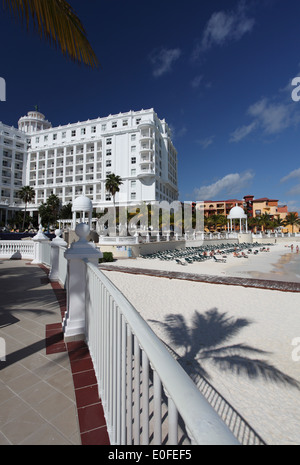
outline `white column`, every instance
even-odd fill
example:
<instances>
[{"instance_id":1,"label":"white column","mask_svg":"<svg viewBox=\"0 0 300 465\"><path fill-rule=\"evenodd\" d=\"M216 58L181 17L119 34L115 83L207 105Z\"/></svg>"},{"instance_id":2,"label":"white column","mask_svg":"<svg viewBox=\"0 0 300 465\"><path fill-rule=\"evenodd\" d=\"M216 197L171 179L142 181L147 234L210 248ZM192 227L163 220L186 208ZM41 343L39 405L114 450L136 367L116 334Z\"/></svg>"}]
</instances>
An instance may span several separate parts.
<instances>
[{"instance_id":1,"label":"white column","mask_svg":"<svg viewBox=\"0 0 300 465\"><path fill-rule=\"evenodd\" d=\"M42 258L41 253L42 243L45 242L49 242L49 240L47 236L42 232L42 225L39 226L39 231L32 239L34 242L34 258L32 262L32 264L38 264L42 263Z\"/></svg>"},{"instance_id":2,"label":"white column","mask_svg":"<svg viewBox=\"0 0 300 465\"><path fill-rule=\"evenodd\" d=\"M87 224L81 223L76 226L75 231L80 240L71 244L71 247L65 253L65 257L68 261L68 269L66 289L67 289L67 310L63 322L64 340L78 340L85 338L85 311L86 289L86 263L82 260L86 259L97 264L99 258L102 258L102 253L86 240L90 230Z\"/></svg>"},{"instance_id":3,"label":"white column","mask_svg":"<svg viewBox=\"0 0 300 465\"><path fill-rule=\"evenodd\" d=\"M55 232L56 238L52 240L51 245L51 269L49 275L50 282L51 281L58 281L59 277L59 248L62 247L67 248L67 243L59 236L63 233L62 232L59 228Z\"/></svg>"}]
</instances>

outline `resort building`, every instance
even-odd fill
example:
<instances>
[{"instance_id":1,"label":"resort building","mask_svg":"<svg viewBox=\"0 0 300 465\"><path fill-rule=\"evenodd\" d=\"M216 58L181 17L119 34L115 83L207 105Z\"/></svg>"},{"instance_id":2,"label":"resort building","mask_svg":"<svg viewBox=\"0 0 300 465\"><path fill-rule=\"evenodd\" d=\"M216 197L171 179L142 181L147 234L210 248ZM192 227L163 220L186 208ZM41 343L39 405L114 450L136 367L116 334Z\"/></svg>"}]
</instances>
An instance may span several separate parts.
<instances>
[{"instance_id":1,"label":"resort building","mask_svg":"<svg viewBox=\"0 0 300 465\"><path fill-rule=\"evenodd\" d=\"M5 224L9 222L14 215L16 211L20 210L21 206L21 202L18 196L18 192L22 186L26 183L26 166L28 153L27 149L29 141L24 133L6 125L0 122L0 165L1 169L0 174L0 224Z\"/></svg>"},{"instance_id":2,"label":"resort building","mask_svg":"<svg viewBox=\"0 0 300 465\"><path fill-rule=\"evenodd\" d=\"M209 219L217 215L222 215L228 219L231 209L235 207L238 207L243 209L248 218L253 218L260 217L265 214L269 215L271 219L279 219L284 220L289 213L287 205L279 205L277 199L270 199L266 197L257 199L252 195L245 195L243 200L233 199L212 201L210 200L205 200L202 207L204 210L204 218ZM300 229L299 225L287 225L282 228L282 232L290 233L293 232L299 233ZM215 223L214 226L221 230L227 230L229 225L225 222ZM193 202L193 208L195 208L197 204ZM209 231L209 225L205 228Z\"/></svg>"},{"instance_id":3,"label":"resort building","mask_svg":"<svg viewBox=\"0 0 300 465\"><path fill-rule=\"evenodd\" d=\"M235 199L231 199L227 200L223 200L217 201L205 200L203 205L205 218L214 215L223 215L227 217L231 209L236 206L243 207L243 201Z\"/></svg>"},{"instance_id":4,"label":"resort building","mask_svg":"<svg viewBox=\"0 0 300 465\"><path fill-rule=\"evenodd\" d=\"M121 177L123 183L115 200L121 205L137 204L141 202L149 203L164 200L171 202L178 199L177 170L177 153L172 142L170 128L164 119L159 119L154 110L133 111L57 127L52 126L39 111L32 111L20 118L17 129L0 125L0 158L2 171L1 186L1 202L6 202L5 206L12 209L13 202L17 202L16 191L23 185L30 185L35 191L35 200L27 206L31 215L36 214L41 203L46 201L51 194L57 195L63 204L73 203L76 197L84 195L92 201L94 209L102 210L113 204L113 200L105 188L106 175L113 173ZM9 218L9 213L2 213L2 217Z\"/></svg>"}]
</instances>

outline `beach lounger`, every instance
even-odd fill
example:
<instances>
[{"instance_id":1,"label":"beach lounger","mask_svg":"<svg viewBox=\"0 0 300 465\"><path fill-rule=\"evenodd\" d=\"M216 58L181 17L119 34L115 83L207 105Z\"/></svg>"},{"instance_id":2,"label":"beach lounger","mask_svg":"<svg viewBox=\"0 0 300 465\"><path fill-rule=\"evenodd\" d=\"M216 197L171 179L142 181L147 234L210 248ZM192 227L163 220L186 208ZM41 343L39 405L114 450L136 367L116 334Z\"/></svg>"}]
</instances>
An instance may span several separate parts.
<instances>
[{"instance_id":1,"label":"beach lounger","mask_svg":"<svg viewBox=\"0 0 300 465\"><path fill-rule=\"evenodd\" d=\"M221 262L226 263L226 259L222 258L219 259L214 256L213 255L213 259L217 262Z\"/></svg>"}]
</instances>

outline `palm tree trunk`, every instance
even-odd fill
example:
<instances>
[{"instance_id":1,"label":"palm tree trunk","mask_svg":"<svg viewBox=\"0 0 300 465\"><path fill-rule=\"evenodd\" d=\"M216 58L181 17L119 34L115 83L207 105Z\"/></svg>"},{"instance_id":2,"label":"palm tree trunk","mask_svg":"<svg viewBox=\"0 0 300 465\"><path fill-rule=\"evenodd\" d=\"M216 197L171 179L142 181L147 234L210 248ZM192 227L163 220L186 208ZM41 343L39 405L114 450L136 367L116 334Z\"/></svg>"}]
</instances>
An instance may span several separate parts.
<instances>
[{"instance_id":1,"label":"palm tree trunk","mask_svg":"<svg viewBox=\"0 0 300 465\"><path fill-rule=\"evenodd\" d=\"M25 223L26 214L27 206L27 202L25 202L24 216L23 217L22 231L24 231Z\"/></svg>"}]
</instances>

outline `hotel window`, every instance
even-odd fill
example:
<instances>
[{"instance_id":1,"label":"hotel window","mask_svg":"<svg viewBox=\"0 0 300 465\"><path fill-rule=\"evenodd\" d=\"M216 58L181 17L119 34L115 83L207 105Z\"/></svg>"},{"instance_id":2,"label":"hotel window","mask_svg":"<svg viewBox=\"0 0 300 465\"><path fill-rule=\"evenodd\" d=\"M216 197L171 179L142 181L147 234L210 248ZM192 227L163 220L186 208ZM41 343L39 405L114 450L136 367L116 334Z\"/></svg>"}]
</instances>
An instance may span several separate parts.
<instances>
[{"instance_id":1,"label":"hotel window","mask_svg":"<svg viewBox=\"0 0 300 465\"><path fill-rule=\"evenodd\" d=\"M131 164L135 164L136 162L136 157L131 157Z\"/></svg>"},{"instance_id":2,"label":"hotel window","mask_svg":"<svg viewBox=\"0 0 300 465\"><path fill-rule=\"evenodd\" d=\"M257 216L261 216L261 210L255 210L255 215Z\"/></svg>"},{"instance_id":3,"label":"hotel window","mask_svg":"<svg viewBox=\"0 0 300 465\"><path fill-rule=\"evenodd\" d=\"M131 152L135 152L136 150L136 146L131 146Z\"/></svg>"},{"instance_id":4,"label":"hotel window","mask_svg":"<svg viewBox=\"0 0 300 465\"><path fill-rule=\"evenodd\" d=\"M64 132L66 131L62 132L62 137L63 139L66 138L66 132Z\"/></svg>"},{"instance_id":5,"label":"hotel window","mask_svg":"<svg viewBox=\"0 0 300 465\"><path fill-rule=\"evenodd\" d=\"M122 126L128 126L128 120L123 120L122 124L124 125Z\"/></svg>"},{"instance_id":6,"label":"hotel window","mask_svg":"<svg viewBox=\"0 0 300 465\"><path fill-rule=\"evenodd\" d=\"M110 201L111 199L111 195L110 194L106 194L106 201Z\"/></svg>"},{"instance_id":7,"label":"hotel window","mask_svg":"<svg viewBox=\"0 0 300 465\"><path fill-rule=\"evenodd\" d=\"M40 138L38 137L36 137L35 141L36 139L36 143L39 143Z\"/></svg>"},{"instance_id":8,"label":"hotel window","mask_svg":"<svg viewBox=\"0 0 300 465\"><path fill-rule=\"evenodd\" d=\"M131 141L135 141L136 139L136 134L132 134L131 137Z\"/></svg>"},{"instance_id":9,"label":"hotel window","mask_svg":"<svg viewBox=\"0 0 300 465\"><path fill-rule=\"evenodd\" d=\"M131 169L131 176L136 176L136 169Z\"/></svg>"},{"instance_id":10,"label":"hotel window","mask_svg":"<svg viewBox=\"0 0 300 465\"><path fill-rule=\"evenodd\" d=\"M136 120L136 124L139 125L141 120L141 118L137 118Z\"/></svg>"},{"instance_id":11,"label":"hotel window","mask_svg":"<svg viewBox=\"0 0 300 465\"><path fill-rule=\"evenodd\" d=\"M74 137L76 136L76 130L72 130L71 132L71 136Z\"/></svg>"},{"instance_id":12,"label":"hotel window","mask_svg":"<svg viewBox=\"0 0 300 465\"><path fill-rule=\"evenodd\" d=\"M131 194L131 200L135 200L136 198L136 194L137 193L133 192Z\"/></svg>"},{"instance_id":13,"label":"hotel window","mask_svg":"<svg viewBox=\"0 0 300 465\"><path fill-rule=\"evenodd\" d=\"M106 167L111 167L111 160L107 160L106 163Z\"/></svg>"},{"instance_id":14,"label":"hotel window","mask_svg":"<svg viewBox=\"0 0 300 465\"><path fill-rule=\"evenodd\" d=\"M116 128L117 126L117 121L113 121L112 124L112 128Z\"/></svg>"},{"instance_id":15,"label":"hotel window","mask_svg":"<svg viewBox=\"0 0 300 465\"><path fill-rule=\"evenodd\" d=\"M111 138L107 138L106 141L106 145L111 145L112 143L112 139Z\"/></svg>"},{"instance_id":16,"label":"hotel window","mask_svg":"<svg viewBox=\"0 0 300 465\"><path fill-rule=\"evenodd\" d=\"M111 149L107 149L106 152L106 156L111 156L112 154L112 150Z\"/></svg>"},{"instance_id":17,"label":"hotel window","mask_svg":"<svg viewBox=\"0 0 300 465\"><path fill-rule=\"evenodd\" d=\"M131 181L131 188L135 188L136 186L136 181Z\"/></svg>"},{"instance_id":18,"label":"hotel window","mask_svg":"<svg viewBox=\"0 0 300 465\"><path fill-rule=\"evenodd\" d=\"M96 133L96 126L92 126L91 131L92 133Z\"/></svg>"},{"instance_id":19,"label":"hotel window","mask_svg":"<svg viewBox=\"0 0 300 465\"><path fill-rule=\"evenodd\" d=\"M45 142L48 141L48 135L46 135L45 134L44 139Z\"/></svg>"},{"instance_id":20,"label":"hotel window","mask_svg":"<svg viewBox=\"0 0 300 465\"><path fill-rule=\"evenodd\" d=\"M81 130L81 135L85 135L86 134L86 130L87 129L83 128Z\"/></svg>"},{"instance_id":21,"label":"hotel window","mask_svg":"<svg viewBox=\"0 0 300 465\"><path fill-rule=\"evenodd\" d=\"M102 124L101 127L102 131L105 131L106 129L106 124Z\"/></svg>"},{"instance_id":22,"label":"hotel window","mask_svg":"<svg viewBox=\"0 0 300 465\"><path fill-rule=\"evenodd\" d=\"M57 134L53 134L53 140L57 140Z\"/></svg>"}]
</instances>

